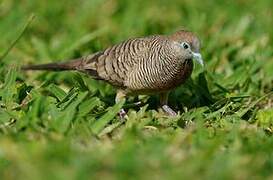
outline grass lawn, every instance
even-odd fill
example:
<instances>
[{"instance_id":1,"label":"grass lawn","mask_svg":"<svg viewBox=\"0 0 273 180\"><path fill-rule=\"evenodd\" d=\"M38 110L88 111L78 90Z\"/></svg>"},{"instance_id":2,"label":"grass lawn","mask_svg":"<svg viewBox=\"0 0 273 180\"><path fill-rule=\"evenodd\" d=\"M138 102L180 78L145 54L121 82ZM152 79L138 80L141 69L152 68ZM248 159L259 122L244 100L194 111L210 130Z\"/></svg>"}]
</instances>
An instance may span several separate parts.
<instances>
[{"instance_id":1,"label":"grass lawn","mask_svg":"<svg viewBox=\"0 0 273 180\"><path fill-rule=\"evenodd\" d=\"M170 1L156 0L66 0L0 0L0 157L0 179L184 179L273 179L273 20L273 0L240 0L222 1L174 0ZM191 78L183 85L173 91L170 96L170 105L180 114L176 117L168 117L156 109L159 99L156 95L139 97L145 106L140 107L130 106L137 101L137 97L128 97L128 102L114 105L115 89L106 83L93 80L85 75L74 72L21 72L19 66L26 64L43 63L74 58L90 54L131 37L145 36L152 34L168 34L185 27L199 35L202 42L202 54L206 64L204 70L196 64ZM128 112L128 120L122 123L116 115L122 105Z\"/></svg>"}]
</instances>

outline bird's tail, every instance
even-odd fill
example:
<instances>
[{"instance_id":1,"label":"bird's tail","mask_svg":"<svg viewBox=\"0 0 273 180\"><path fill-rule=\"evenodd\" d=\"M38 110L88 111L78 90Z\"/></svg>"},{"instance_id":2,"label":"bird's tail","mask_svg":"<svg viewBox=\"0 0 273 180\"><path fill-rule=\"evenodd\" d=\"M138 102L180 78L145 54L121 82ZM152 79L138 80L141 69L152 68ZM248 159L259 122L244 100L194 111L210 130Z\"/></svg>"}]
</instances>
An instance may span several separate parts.
<instances>
[{"instance_id":1,"label":"bird's tail","mask_svg":"<svg viewBox=\"0 0 273 180\"><path fill-rule=\"evenodd\" d=\"M22 66L21 69L24 70L39 70L56 71L74 70L80 70L81 66L82 68L83 60L81 59L74 59L76 60L71 60L66 62L52 63L45 64L31 65Z\"/></svg>"},{"instance_id":2,"label":"bird's tail","mask_svg":"<svg viewBox=\"0 0 273 180\"><path fill-rule=\"evenodd\" d=\"M36 70L55 71L59 71L74 70L82 72L91 76L96 79L101 79L101 78L98 74L96 67L96 63L100 55L104 53L101 52L97 52L97 53L90 55L86 57L76 59L57 63L40 64L36 65L30 65L22 66L21 69L24 70Z\"/></svg>"}]
</instances>

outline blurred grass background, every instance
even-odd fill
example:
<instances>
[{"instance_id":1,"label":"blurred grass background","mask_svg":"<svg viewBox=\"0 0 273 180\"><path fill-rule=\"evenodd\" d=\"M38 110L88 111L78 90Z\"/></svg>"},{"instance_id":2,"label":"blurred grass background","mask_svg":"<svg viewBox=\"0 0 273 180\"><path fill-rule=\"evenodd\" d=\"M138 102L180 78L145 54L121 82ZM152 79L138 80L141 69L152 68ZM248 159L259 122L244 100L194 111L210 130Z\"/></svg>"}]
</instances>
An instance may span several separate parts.
<instances>
[{"instance_id":1,"label":"blurred grass background","mask_svg":"<svg viewBox=\"0 0 273 180\"><path fill-rule=\"evenodd\" d=\"M140 179L273 179L273 140L272 136L273 126L273 27L272 1L268 0L259 1L249 0L214 1L182 0L165 1L161 0L78 0L70 1L58 0L0 0L0 88L0 178L8 179ZM43 63L78 57L92 53L131 37L145 36L152 34L169 34L184 27L198 34L202 42L202 52L206 65L204 72L200 67L196 66L191 79L184 85L172 92L169 104L181 113L178 117L172 118L156 111L158 98L154 96L141 98L146 105L142 107L131 107L123 103L114 105L115 90L110 85L92 80L84 75L73 72L32 72L26 73L19 70L20 65L31 63ZM127 107L129 119L122 123L116 115L121 106ZM21 37L17 39L33 13L35 17ZM18 40L14 47L4 55L16 39ZM138 99L130 97L127 103L134 102Z\"/></svg>"}]
</instances>

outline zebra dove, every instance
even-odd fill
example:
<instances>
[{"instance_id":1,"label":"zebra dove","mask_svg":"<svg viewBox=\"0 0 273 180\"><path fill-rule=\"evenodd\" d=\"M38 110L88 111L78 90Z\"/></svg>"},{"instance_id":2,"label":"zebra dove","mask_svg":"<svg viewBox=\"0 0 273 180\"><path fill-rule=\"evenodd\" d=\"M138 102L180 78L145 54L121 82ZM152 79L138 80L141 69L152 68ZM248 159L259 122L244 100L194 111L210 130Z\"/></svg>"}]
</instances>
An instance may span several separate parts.
<instances>
[{"instance_id":1,"label":"zebra dove","mask_svg":"<svg viewBox=\"0 0 273 180\"><path fill-rule=\"evenodd\" d=\"M160 97L160 104L163 110L170 115L177 115L168 105L168 92L178 86L184 83L186 79L190 77L193 69L193 59L194 59L203 66L203 61L200 52L200 41L193 33L189 31L182 30L170 35L156 35L138 38L133 38L112 46L106 49L84 57L64 62L35 65L23 66L22 70L51 70L55 71L70 70L75 70L85 73L98 80L103 80L111 84L117 88L116 101L117 102L124 98L129 94L140 94L159 93Z\"/></svg>"}]
</instances>

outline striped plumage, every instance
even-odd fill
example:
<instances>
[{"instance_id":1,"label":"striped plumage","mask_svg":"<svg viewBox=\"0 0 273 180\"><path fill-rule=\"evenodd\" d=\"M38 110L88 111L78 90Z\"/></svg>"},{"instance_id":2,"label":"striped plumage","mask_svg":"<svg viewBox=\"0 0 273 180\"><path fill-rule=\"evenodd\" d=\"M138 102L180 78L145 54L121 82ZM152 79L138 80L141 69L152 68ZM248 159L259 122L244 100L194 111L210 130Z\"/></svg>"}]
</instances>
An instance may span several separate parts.
<instances>
[{"instance_id":1,"label":"striped plumage","mask_svg":"<svg viewBox=\"0 0 273 180\"><path fill-rule=\"evenodd\" d=\"M193 64L192 60L195 54L199 53L200 43L197 37L192 33L188 31L179 31L171 35L158 35L140 38L133 38L108 48L104 50L82 58L65 62L40 65L32 65L23 67L24 70L75 70L80 71L92 76L93 78L106 81L116 87L118 90L116 101L122 98L129 93L148 93L161 92L163 97L161 101L161 105L167 105L167 92L181 84L190 76L193 68ZM175 112L170 112L168 113L172 114Z\"/></svg>"}]
</instances>

